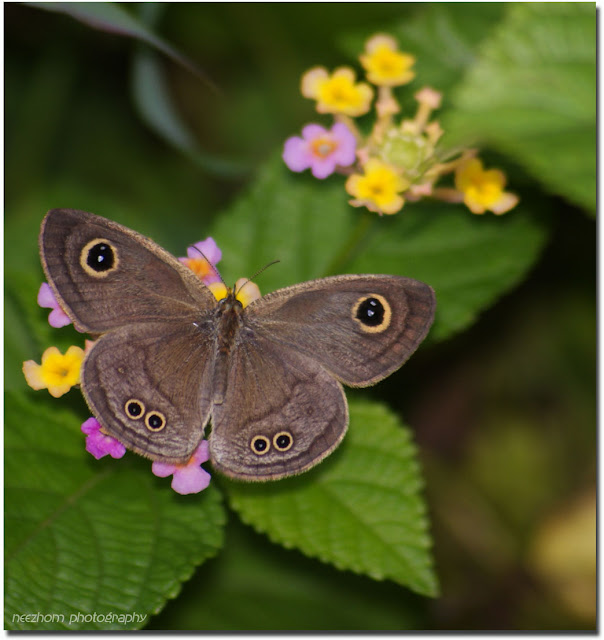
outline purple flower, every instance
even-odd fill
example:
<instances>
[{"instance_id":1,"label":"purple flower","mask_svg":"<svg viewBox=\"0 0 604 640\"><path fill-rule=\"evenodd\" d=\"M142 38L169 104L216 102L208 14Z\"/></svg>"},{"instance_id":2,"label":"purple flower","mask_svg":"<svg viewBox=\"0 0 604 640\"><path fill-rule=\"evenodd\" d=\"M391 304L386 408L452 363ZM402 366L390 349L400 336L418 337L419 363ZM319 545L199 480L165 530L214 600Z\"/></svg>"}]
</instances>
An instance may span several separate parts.
<instances>
[{"instance_id":1,"label":"purple flower","mask_svg":"<svg viewBox=\"0 0 604 640\"><path fill-rule=\"evenodd\" d=\"M100 423L92 416L81 425L81 429L83 433L87 434L86 443L86 450L98 460L107 454L116 459L123 457L126 451L124 445L112 437L107 435L102 432Z\"/></svg>"},{"instance_id":2,"label":"purple flower","mask_svg":"<svg viewBox=\"0 0 604 640\"><path fill-rule=\"evenodd\" d=\"M302 137L293 136L285 141L283 155L283 159L290 170L300 172L310 167L314 177L322 179L332 174L338 166L346 167L351 165L355 162L356 138L343 123L335 123L330 131L317 124L307 124L302 131Z\"/></svg>"},{"instance_id":3,"label":"purple flower","mask_svg":"<svg viewBox=\"0 0 604 640\"><path fill-rule=\"evenodd\" d=\"M200 492L208 487L211 478L210 474L200 467L201 463L206 462L209 458L209 451L208 442L203 440L189 461L186 465L175 465L159 462L153 462L152 469L153 474L159 477L166 477L173 474L173 479L171 485L172 489L178 493L183 495Z\"/></svg>"},{"instance_id":4,"label":"purple flower","mask_svg":"<svg viewBox=\"0 0 604 640\"><path fill-rule=\"evenodd\" d=\"M217 271L214 267L221 259L222 253L213 238L209 237L204 240L196 243L187 249L187 258L182 257L178 259L191 269L206 285L221 281Z\"/></svg>"},{"instance_id":5,"label":"purple flower","mask_svg":"<svg viewBox=\"0 0 604 640\"><path fill-rule=\"evenodd\" d=\"M65 312L61 308L53 292L48 283L44 282L40 287L37 300L39 306L52 309L48 319L50 325L55 328L60 328L65 326L71 324L71 320Z\"/></svg>"}]
</instances>

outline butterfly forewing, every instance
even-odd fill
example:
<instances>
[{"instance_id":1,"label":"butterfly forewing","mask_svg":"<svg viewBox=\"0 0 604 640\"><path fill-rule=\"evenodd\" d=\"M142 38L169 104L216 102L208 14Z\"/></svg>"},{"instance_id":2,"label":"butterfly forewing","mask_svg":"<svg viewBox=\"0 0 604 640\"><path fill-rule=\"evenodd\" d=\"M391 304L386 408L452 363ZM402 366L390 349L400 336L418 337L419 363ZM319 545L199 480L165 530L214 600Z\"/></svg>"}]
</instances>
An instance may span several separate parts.
<instances>
[{"instance_id":1,"label":"butterfly forewing","mask_svg":"<svg viewBox=\"0 0 604 640\"><path fill-rule=\"evenodd\" d=\"M421 343L433 321L435 304L434 292L430 287L416 280L395 276L361 275L343 275L307 282L271 293L252 304L249 310L249 323L257 332L287 348L304 353L322 365L340 381L350 386L365 386L373 384L389 375L404 363Z\"/></svg>"},{"instance_id":2,"label":"butterfly forewing","mask_svg":"<svg viewBox=\"0 0 604 640\"><path fill-rule=\"evenodd\" d=\"M43 266L50 285L61 304L79 329L95 334L133 323L176 320L190 314L192 310L209 309L215 305L214 297L195 275L175 258L150 240L118 224L88 213L66 209L54 209L45 216L40 234L40 247Z\"/></svg>"}]
</instances>

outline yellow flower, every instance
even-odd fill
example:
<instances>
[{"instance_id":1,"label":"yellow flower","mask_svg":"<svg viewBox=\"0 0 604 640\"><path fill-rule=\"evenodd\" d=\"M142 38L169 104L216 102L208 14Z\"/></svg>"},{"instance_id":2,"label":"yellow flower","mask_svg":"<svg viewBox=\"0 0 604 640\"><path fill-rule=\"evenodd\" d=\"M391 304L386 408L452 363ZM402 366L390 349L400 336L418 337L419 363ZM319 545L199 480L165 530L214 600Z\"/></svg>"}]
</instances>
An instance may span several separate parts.
<instances>
[{"instance_id":1,"label":"yellow flower","mask_svg":"<svg viewBox=\"0 0 604 640\"><path fill-rule=\"evenodd\" d=\"M211 283L207 285L210 290L214 295L217 301L219 301L227 297L229 290L224 283L220 282L215 283Z\"/></svg>"},{"instance_id":2,"label":"yellow flower","mask_svg":"<svg viewBox=\"0 0 604 640\"><path fill-rule=\"evenodd\" d=\"M393 214L399 211L404 204L404 199L398 194L409 187L409 182L399 175L393 167L377 159L373 158L368 161L364 167L364 175L354 174L349 177L346 183L346 191L356 199L349 201L352 206L364 206L371 211L381 214Z\"/></svg>"},{"instance_id":3,"label":"yellow flower","mask_svg":"<svg viewBox=\"0 0 604 640\"><path fill-rule=\"evenodd\" d=\"M410 69L415 64L415 57L409 54L398 51L398 45L395 39L387 35L379 34L369 39L365 46L365 54L360 56L360 61L366 71L368 80L377 86L397 86L409 83L415 76L415 72Z\"/></svg>"},{"instance_id":4,"label":"yellow flower","mask_svg":"<svg viewBox=\"0 0 604 640\"><path fill-rule=\"evenodd\" d=\"M255 300L260 298L261 294L258 285L246 278L239 278L235 284L236 297L242 304L244 308Z\"/></svg>"},{"instance_id":5,"label":"yellow flower","mask_svg":"<svg viewBox=\"0 0 604 640\"><path fill-rule=\"evenodd\" d=\"M81 367L84 357L84 352L80 347L71 346L64 355L55 347L47 348L42 357L41 366L32 360L23 363L23 372L29 386L36 390L47 389L52 396L59 397L69 391L72 386L79 384Z\"/></svg>"},{"instance_id":6,"label":"yellow flower","mask_svg":"<svg viewBox=\"0 0 604 640\"><path fill-rule=\"evenodd\" d=\"M303 96L317 101L316 109L320 113L344 114L350 116L359 116L365 114L369 110L371 101L373 97L373 91L367 83L355 83L356 77L352 69L345 67L341 67L335 70L331 76L324 67L315 67L304 74L301 83L301 91Z\"/></svg>"},{"instance_id":7,"label":"yellow flower","mask_svg":"<svg viewBox=\"0 0 604 640\"><path fill-rule=\"evenodd\" d=\"M513 208L518 203L519 199L515 194L503 191L506 181L505 173L497 169L484 170L481 160L475 158L470 158L457 167L455 175L455 187L463 193L465 205L475 214L483 214L487 209L496 214L502 214Z\"/></svg>"},{"instance_id":8,"label":"yellow flower","mask_svg":"<svg viewBox=\"0 0 604 640\"><path fill-rule=\"evenodd\" d=\"M244 308L257 299L261 297L259 287L251 281L245 278L239 278L235 284L234 290L236 291L236 299L239 300ZM217 300L221 300L227 297L229 290L222 282L209 284L208 287L213 293Z\"/></svg>"}]
</instances>

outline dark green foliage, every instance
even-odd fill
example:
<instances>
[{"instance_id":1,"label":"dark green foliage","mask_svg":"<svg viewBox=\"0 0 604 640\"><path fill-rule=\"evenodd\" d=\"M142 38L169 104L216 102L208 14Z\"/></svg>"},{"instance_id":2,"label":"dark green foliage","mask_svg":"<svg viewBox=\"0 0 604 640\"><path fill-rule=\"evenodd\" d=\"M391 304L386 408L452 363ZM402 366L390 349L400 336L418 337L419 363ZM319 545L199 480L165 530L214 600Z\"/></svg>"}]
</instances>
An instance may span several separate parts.
<instances>
[{"instance_id":1,"label":"dark green foliage","mask_svg":"<svg viewBox=\"0 0 604 640\"><path fill-rule=\"evenodd\" d=\"M576 528L566 541L567 564L543 565L545 541L561 534L554 516L569 513L595 485L595 119L595 6L591 4L179 4L37 3L5 6L5 629L116 629L235 630L594 629L589 597L596 579L573 554L589 545L591 530ZM331 273L391 273L419 278L435 287L438 313L428 341L401 371L377 387L350 393L351 429L340 449L313 471L297 478L264 485L244 485L215 477L207 492L180 497L137 456L96 461L86 453L79 425L90 415L76 390L59 400L28 388L20 370L23 360L39 359L46 346L83 345L83 337L70 327L53 331L35 300L42 277L36 239L43 214L54 206L80 208L111 218L150 236L175 255L185 255L186 246L211 234L224 252L220 270L229 284L279 258L258 280L262 292ZM463 206L425 201L383 218L349 207L341 175L321 181L287 171L279 157L283 140L311 121L328 124L299 93L299 76L313 65L354 65L367 37L378 31L391 32L418 60L416 82L397 91L405 108L413 109L412 93L427 83L445 93L439 118L451 143L472 140L485 150L486 165L502 166L521 205L504 216L474 216ZM69 622L70 614L134 613L147 617L127 623ZM580 606L573 604L562 586L574 580L587 592ZM63 613L65 622L28 622L19 615Z\"/></svg>"}]
</instances>

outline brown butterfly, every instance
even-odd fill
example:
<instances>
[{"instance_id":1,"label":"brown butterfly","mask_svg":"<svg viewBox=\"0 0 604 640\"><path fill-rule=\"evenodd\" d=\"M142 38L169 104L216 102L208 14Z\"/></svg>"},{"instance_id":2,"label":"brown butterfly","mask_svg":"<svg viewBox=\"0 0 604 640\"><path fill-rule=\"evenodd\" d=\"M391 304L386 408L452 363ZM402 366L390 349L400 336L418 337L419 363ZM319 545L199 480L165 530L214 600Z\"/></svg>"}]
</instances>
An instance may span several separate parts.
<instances>
[{"instance_id":1,"label":"brown butterfly","mask_svg":"<svg viewBox=\"0 0 604 640\"><path fill-rule=\"evenodd\" d=\"M243 307L232 290L220 302L192 271L148 238L116 223L83 211L56 208L45 215L40 234L40 251L44 270L56 298L79 330L100 336L86 355L81 374L81 386L86 401L106 432L131 449L154 460L184 465L201 441L210 418L209 453L214 467L231 477L254 481L282 478L309 469L334 450L344 436L348 423L348 409L342 383L354 387L370 386L397 370L413 353L427 333L434 317L435 297L431 287L413 279L388 275L343 275L314 280L275 291Z\"/></svg>"}]
</instances>

